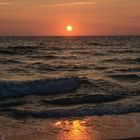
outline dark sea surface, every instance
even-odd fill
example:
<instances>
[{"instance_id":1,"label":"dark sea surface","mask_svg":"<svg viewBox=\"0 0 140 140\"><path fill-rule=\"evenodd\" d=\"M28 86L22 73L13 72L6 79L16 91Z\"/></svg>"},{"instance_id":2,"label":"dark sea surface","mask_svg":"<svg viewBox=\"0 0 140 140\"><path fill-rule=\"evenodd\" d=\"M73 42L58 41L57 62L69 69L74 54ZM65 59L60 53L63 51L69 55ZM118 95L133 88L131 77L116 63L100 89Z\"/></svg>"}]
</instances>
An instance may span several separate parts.
<instances>
[{"instance_id":1,"label":"dark sea surface","mask_svg":"<svg viewBox=\"0 0 140 140\"><path fill-rule=\"evenodd\" d=\"M136 36L126 37L125 36L121 37L117 36L118 37L0 37L0 114L16 118L24 118L28 117L39 118L75 117L91 115L117 115L140 112L140 37Z\"/></svg>"}]
</instances>

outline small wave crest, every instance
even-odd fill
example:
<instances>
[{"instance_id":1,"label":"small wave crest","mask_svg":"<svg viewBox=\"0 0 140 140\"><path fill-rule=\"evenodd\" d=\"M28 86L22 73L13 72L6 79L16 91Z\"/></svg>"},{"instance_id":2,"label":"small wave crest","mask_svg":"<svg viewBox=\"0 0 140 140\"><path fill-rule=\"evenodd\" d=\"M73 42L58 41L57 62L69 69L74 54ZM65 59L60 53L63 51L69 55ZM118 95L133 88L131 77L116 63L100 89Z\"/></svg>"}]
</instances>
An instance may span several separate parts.
<instances>
[{"instance_id":1,"label":"small wave crest","mask_svg":"<svg viewBox=\"0 0 140 140\"><path fill-rule=\"evenodd\" d=\"M140 77L136 74L113 74L115 75L110 75L111 78L118 80L125 80L138 81L140 80Z\"/></svg>"},{"instance_id":2,"label":"small wave crest","mask_svg":"<svg viewBox=\"0 0 140 140\"><path fill-rule=\"evenodd\" d=\"M14 46L16 47L10 46L12 47L8 46L10 47L1 47L0 50L0 54L7 55L11 55L22 54L26 54L24 53L28 54L31 54L36 51L37 51L38 47L34 46Z\"/></svg>"},{"instance_id":3,"label":"small wave crest","mask_svg":"<svg viewBox=\"0 0 140 140\"><path fill-rule=\"evenodd\" d=\"M96 94L94 95L86 95L81 97L67 98L63 98L51 100L43 100L44 105L45 104L48 103L46 104L59 105L71 105L86 104L95 103L95 104L99 103L110 102L119 100L125 97L121 96L115 95L108 95Z\"/></svg>"},{"instance_id":4,"label":"small wave crest","mask_svg":"<svg viewBox=\"0 0 140 140\"><path fill-rule=\"evenodd\" d=\"M81 85L82 81L82 79L78 77L68 77L64 78L50 79L45 79L30 81L24 81L20 82L14 81L1 81L0 84L0 98L9 97L19 96L32 95L30 94L37 95L43 95L54 94L68 92L72 91L76 89Z\"/></svg>"},{"instance_id":5,"label":"small wave crest","mask_svg":"<svg viewBox=\"0 0 140 140\"><path fill-rule=\"evenodd\" d=\"M4 109L0 109L1 114L2 113L5 113L11 117L13 117L17 119L21 119L30 117L37 118L53 118L70 117L77 117L93 115L118 115L130 113L135 113L140 111L140 104L134 104L136 105L128 104L126 105L118 103L116 104L101 105L93 106L86 106L81 108L81 107L66 109L50 109L42 111L25 110L15 109L7 109L9 108Z\"/></svg>"},{"instance_id":6,"label":"small wave crest","mask_svg":"<svg viewBox=\"0 0 140 140\"><path fill-rule=\"evenodd\" d=\"M121 43L116 43L104 42L105 43L97 42L88 42L90 43L86 43L90 46L123 46L125 44Z\"/></svg>"}]
</instances>

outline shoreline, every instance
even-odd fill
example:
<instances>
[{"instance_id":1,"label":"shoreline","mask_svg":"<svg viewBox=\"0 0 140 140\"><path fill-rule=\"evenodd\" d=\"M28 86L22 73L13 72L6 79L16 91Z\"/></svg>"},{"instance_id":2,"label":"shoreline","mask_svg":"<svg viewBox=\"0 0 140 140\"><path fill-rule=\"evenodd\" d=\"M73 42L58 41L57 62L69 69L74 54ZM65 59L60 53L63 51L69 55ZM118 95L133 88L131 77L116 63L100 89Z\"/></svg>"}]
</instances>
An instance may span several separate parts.
<instances>
[{"instance_id":1,"label":"shoreline","mask_svg":"<svg viewBox=\"0 0 140 140\"><path fill-rule=\"evenodd\" d=\"M0 117L0 126L4 126L0 128L0 139L3 140L139 140L140 138L140 113L132 113L134 114L121 115L115 116L117 115L107 116L96 116L73 118L48 119L36 119L30 118L22 120L16 120L9 118L4 117Z\"/></svg>"},{"instance_id":2,"label":"shoreline","mask_svg":"<svg viewBox=\"0 0 140 140\"><path fill-rule=\"evenodd\" d=\"M35 134L23 135L15 137L17 136L7 137L4 136L4 138L2 135L1 140L46 140L44 139L49 140L63 140L63 138L57 138L54 136L49 135L47 134L42 134L44 133L38 135L40 136L38 136ZM94 137L94 140L136 140L140 140L140 137L129 137L125 138L113 139L106 139L98 137ZM91 137L91 139L87 139L83 138L84 139L79 138L81 139L75 137L75 139L71 138L73 139L69 138L71 139L68 138L68 140L93 140Z\"/></svg>"},{"instance_id":3,"label":"shoreline","mask_svg":"<svg viewBox=\"0 0 140 140\"><path fill-rule=\"evenodd\" d=\"M140 137L131 137L133 138L129 138L117 139L109 139L112 140L140 140Z\"/></svg>"}]
</instances>

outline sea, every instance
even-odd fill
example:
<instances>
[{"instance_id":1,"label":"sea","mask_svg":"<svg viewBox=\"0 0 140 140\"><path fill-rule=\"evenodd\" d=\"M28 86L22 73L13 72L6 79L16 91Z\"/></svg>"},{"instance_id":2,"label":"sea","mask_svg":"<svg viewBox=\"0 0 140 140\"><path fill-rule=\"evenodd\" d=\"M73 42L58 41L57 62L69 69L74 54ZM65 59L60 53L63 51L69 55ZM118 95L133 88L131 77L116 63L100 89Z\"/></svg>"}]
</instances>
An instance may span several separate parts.
<instances>
[{"instance_id":1,"label":"sea","mask_svg":"<svg viewBox=\"0 0 140 140\"><path fill-rule=\"evenodd\" d=\"M50 119L92 116L115 115L126 115L132 113L140 113L140 36L79 36L75 37L69 36L64 37L46 36L15 37L0 37L0 116L5 116L14 119L26 119L31 118L35 120L40 118L45 119Z\"/></svg>"}]
</instances>

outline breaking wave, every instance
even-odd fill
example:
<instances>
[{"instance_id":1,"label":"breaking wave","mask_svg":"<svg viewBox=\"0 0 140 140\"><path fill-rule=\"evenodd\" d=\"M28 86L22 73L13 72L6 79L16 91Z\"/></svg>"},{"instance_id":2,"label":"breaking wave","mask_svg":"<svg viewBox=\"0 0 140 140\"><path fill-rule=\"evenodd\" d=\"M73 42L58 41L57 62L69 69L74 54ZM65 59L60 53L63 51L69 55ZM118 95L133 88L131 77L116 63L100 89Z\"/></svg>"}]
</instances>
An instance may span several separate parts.
<instances>
[{"instance_id":1,"label":"breaking wave","mask_svg":"<svg viewBox=\"0 0 140 140\"><path fill-rule=\"evenodd\" d=\"M68 92L72 91L76 89L81 85L82 81L82 79L77 77L68 77L66 78L48 79L35 80L31 81L20 81L22 82L14 81L1 81L0 84L0 98L7 97L23 96L28 95L41 95L56 94L61 93Z\"/></svg>"}]
</instances>

